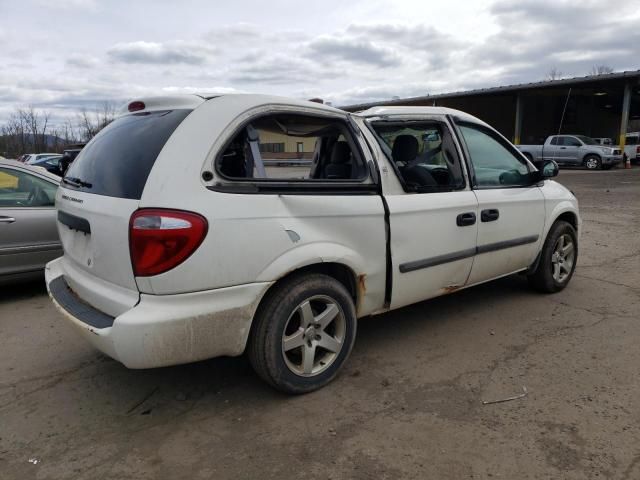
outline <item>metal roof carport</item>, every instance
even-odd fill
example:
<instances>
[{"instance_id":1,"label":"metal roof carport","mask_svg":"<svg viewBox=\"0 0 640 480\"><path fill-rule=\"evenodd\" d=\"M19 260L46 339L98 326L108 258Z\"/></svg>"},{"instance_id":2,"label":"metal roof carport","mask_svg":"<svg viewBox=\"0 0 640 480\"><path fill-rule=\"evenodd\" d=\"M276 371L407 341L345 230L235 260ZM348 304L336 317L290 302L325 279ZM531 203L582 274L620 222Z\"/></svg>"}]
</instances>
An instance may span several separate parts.
<instances>
[{"instance_id":1,"label":"metal roof carport","mask_svg":"<svg viewBox=\"0 0 640 480\"><path fill-rule=\"evenodd\" d=\"M497 87L360 104L341 107L348 111L359 111L375 106L440 106L458 109L474 115L490 124L515 143L534 144L542 143L547 136L560 133L582 134L593 137L608 137L618 141L623 147L630 122L640 124L640 70Z\"/></svg>"}]
</instances>

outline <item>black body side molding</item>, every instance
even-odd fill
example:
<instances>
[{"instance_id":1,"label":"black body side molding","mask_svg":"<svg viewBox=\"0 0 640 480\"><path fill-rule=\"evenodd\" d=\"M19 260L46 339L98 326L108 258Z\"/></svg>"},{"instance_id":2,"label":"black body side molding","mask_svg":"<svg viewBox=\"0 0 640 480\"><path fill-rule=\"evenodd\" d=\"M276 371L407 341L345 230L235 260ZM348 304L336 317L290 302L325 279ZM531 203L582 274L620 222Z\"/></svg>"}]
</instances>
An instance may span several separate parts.
<instances>
[{"instance_id":1,"label":"black body side molding","mask_svg":"<svg viewBox=\"0 0 640 480\"><path fill-rule=\"evenodd\" d=\"M538 241L539 235L531 235L501 242L477 246L477 247L452 253L420 260L413 261L404 263L399 265L399 269L401 273L405 273L417 270L431 267L472 257L478 254L486 253L528 244Z\"/></svg>"}]
</instances>

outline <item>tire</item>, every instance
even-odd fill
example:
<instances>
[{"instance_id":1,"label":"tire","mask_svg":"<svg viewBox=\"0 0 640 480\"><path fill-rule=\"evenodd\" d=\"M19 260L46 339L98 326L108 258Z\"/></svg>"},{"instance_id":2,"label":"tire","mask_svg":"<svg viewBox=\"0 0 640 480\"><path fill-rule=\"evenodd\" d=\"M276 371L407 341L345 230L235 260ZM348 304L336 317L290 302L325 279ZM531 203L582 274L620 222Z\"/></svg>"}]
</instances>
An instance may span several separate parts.
<instances>
[{"instance_id":1,"label":"tire","mask_svg":"<svg viewBox=\"0 0 640 480\"><path fill-rule=\"evenodd\" d=\"M248 348L249 359L256 373L264 380L275 388L285 393L300 394L311 392L325 386L335 378L351 352L355 340L357 324L354 302L346 287L332 277L321 274L304 274L294 276L275 286L260 306L254 320Z\"/></svg>"},{"instance_id":2,"label":"tire","mask_svg":"<svg viewBox=\"0 0 640 480\"><path fill-rule=\"evenodd\" d=\"M596 155L591 154L584 157L584 165L587 169L591 170L595 170L600 169L602 165L601 162L601 158Z\"/></svg>"},{"instance_id":3,"label":"tire","mask_svg":"<svg viewBox=\"0 0 640 480\"><path fill-rule=\"evenodd\" d=\"M573 226L567 222L560 220L553 224L544 243L536 269L528 277L529 284L536 290L545 293L552 293L559 292L567 286L574 272L578 257L578 248L577 235ZM560 250L565 253L559 255ZM570 241L572 248L568 247Z\"/></svg>"}]
</instances>

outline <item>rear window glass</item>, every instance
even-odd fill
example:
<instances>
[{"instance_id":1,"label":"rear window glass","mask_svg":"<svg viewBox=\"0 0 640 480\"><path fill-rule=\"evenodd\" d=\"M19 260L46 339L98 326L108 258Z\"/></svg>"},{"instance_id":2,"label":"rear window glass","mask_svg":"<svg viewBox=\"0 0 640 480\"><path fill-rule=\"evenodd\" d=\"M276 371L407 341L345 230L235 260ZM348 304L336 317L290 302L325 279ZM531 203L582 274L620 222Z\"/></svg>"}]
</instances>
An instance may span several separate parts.
<instances>
[{"instance_id":1,"label":"rear window glass","mask_svg":"<svg viewBox=\"0 0 640 480\"><path fill-rule=\"evenodd\" d=\"M116 119L106 127L89 143L85 147L71 165L65 176L64 187L96 194L121 198L140 199L146 181L158 155L171 135L192 110L173 110L169 111L148 112L130 115Z\"/></svg>"}]
</instances>

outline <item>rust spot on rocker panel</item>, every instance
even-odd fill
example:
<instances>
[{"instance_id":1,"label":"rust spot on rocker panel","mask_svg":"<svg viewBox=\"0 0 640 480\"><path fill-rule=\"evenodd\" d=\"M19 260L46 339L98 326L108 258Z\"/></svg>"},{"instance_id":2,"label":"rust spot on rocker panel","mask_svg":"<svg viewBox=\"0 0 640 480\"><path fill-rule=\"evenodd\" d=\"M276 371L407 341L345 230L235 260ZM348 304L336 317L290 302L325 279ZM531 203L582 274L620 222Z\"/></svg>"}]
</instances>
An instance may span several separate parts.
<instances>
[{"instance_id":1,"label":"rust spot on rocker panel","mask_svg":"<svg viewBox=\"0 0 640 480\"><path fill-rule=\"evenodd\" d=\"M357 286L358 293L358 297L365 294L366 292L366 274L360 274L362 275L358 275Z\"/></svg>"},{"instance_id":2,"label":"rust spot on rocker panel","mask_svg":"<svg viewBox=\"0 0 640 480\"><path fill-rule=\"evenodd\" d=\"M364 299L366 292L366 274L361 274L357 276L356 289L357 300L356 311L357 316L361 309Z\"/></svg>"},{"instance_id":3,"label":"rust spot on rocker panel","mask_svg":"<svg viewBox=\"0 0 640 480\"><path fill-rule=\"evenodd\" d=\"M442 291L443 294L449 294L454 292L460 289L462 287L459 285L451 285L453 286L448 286L443 288Z\"/></svg>"}]
</instances>

